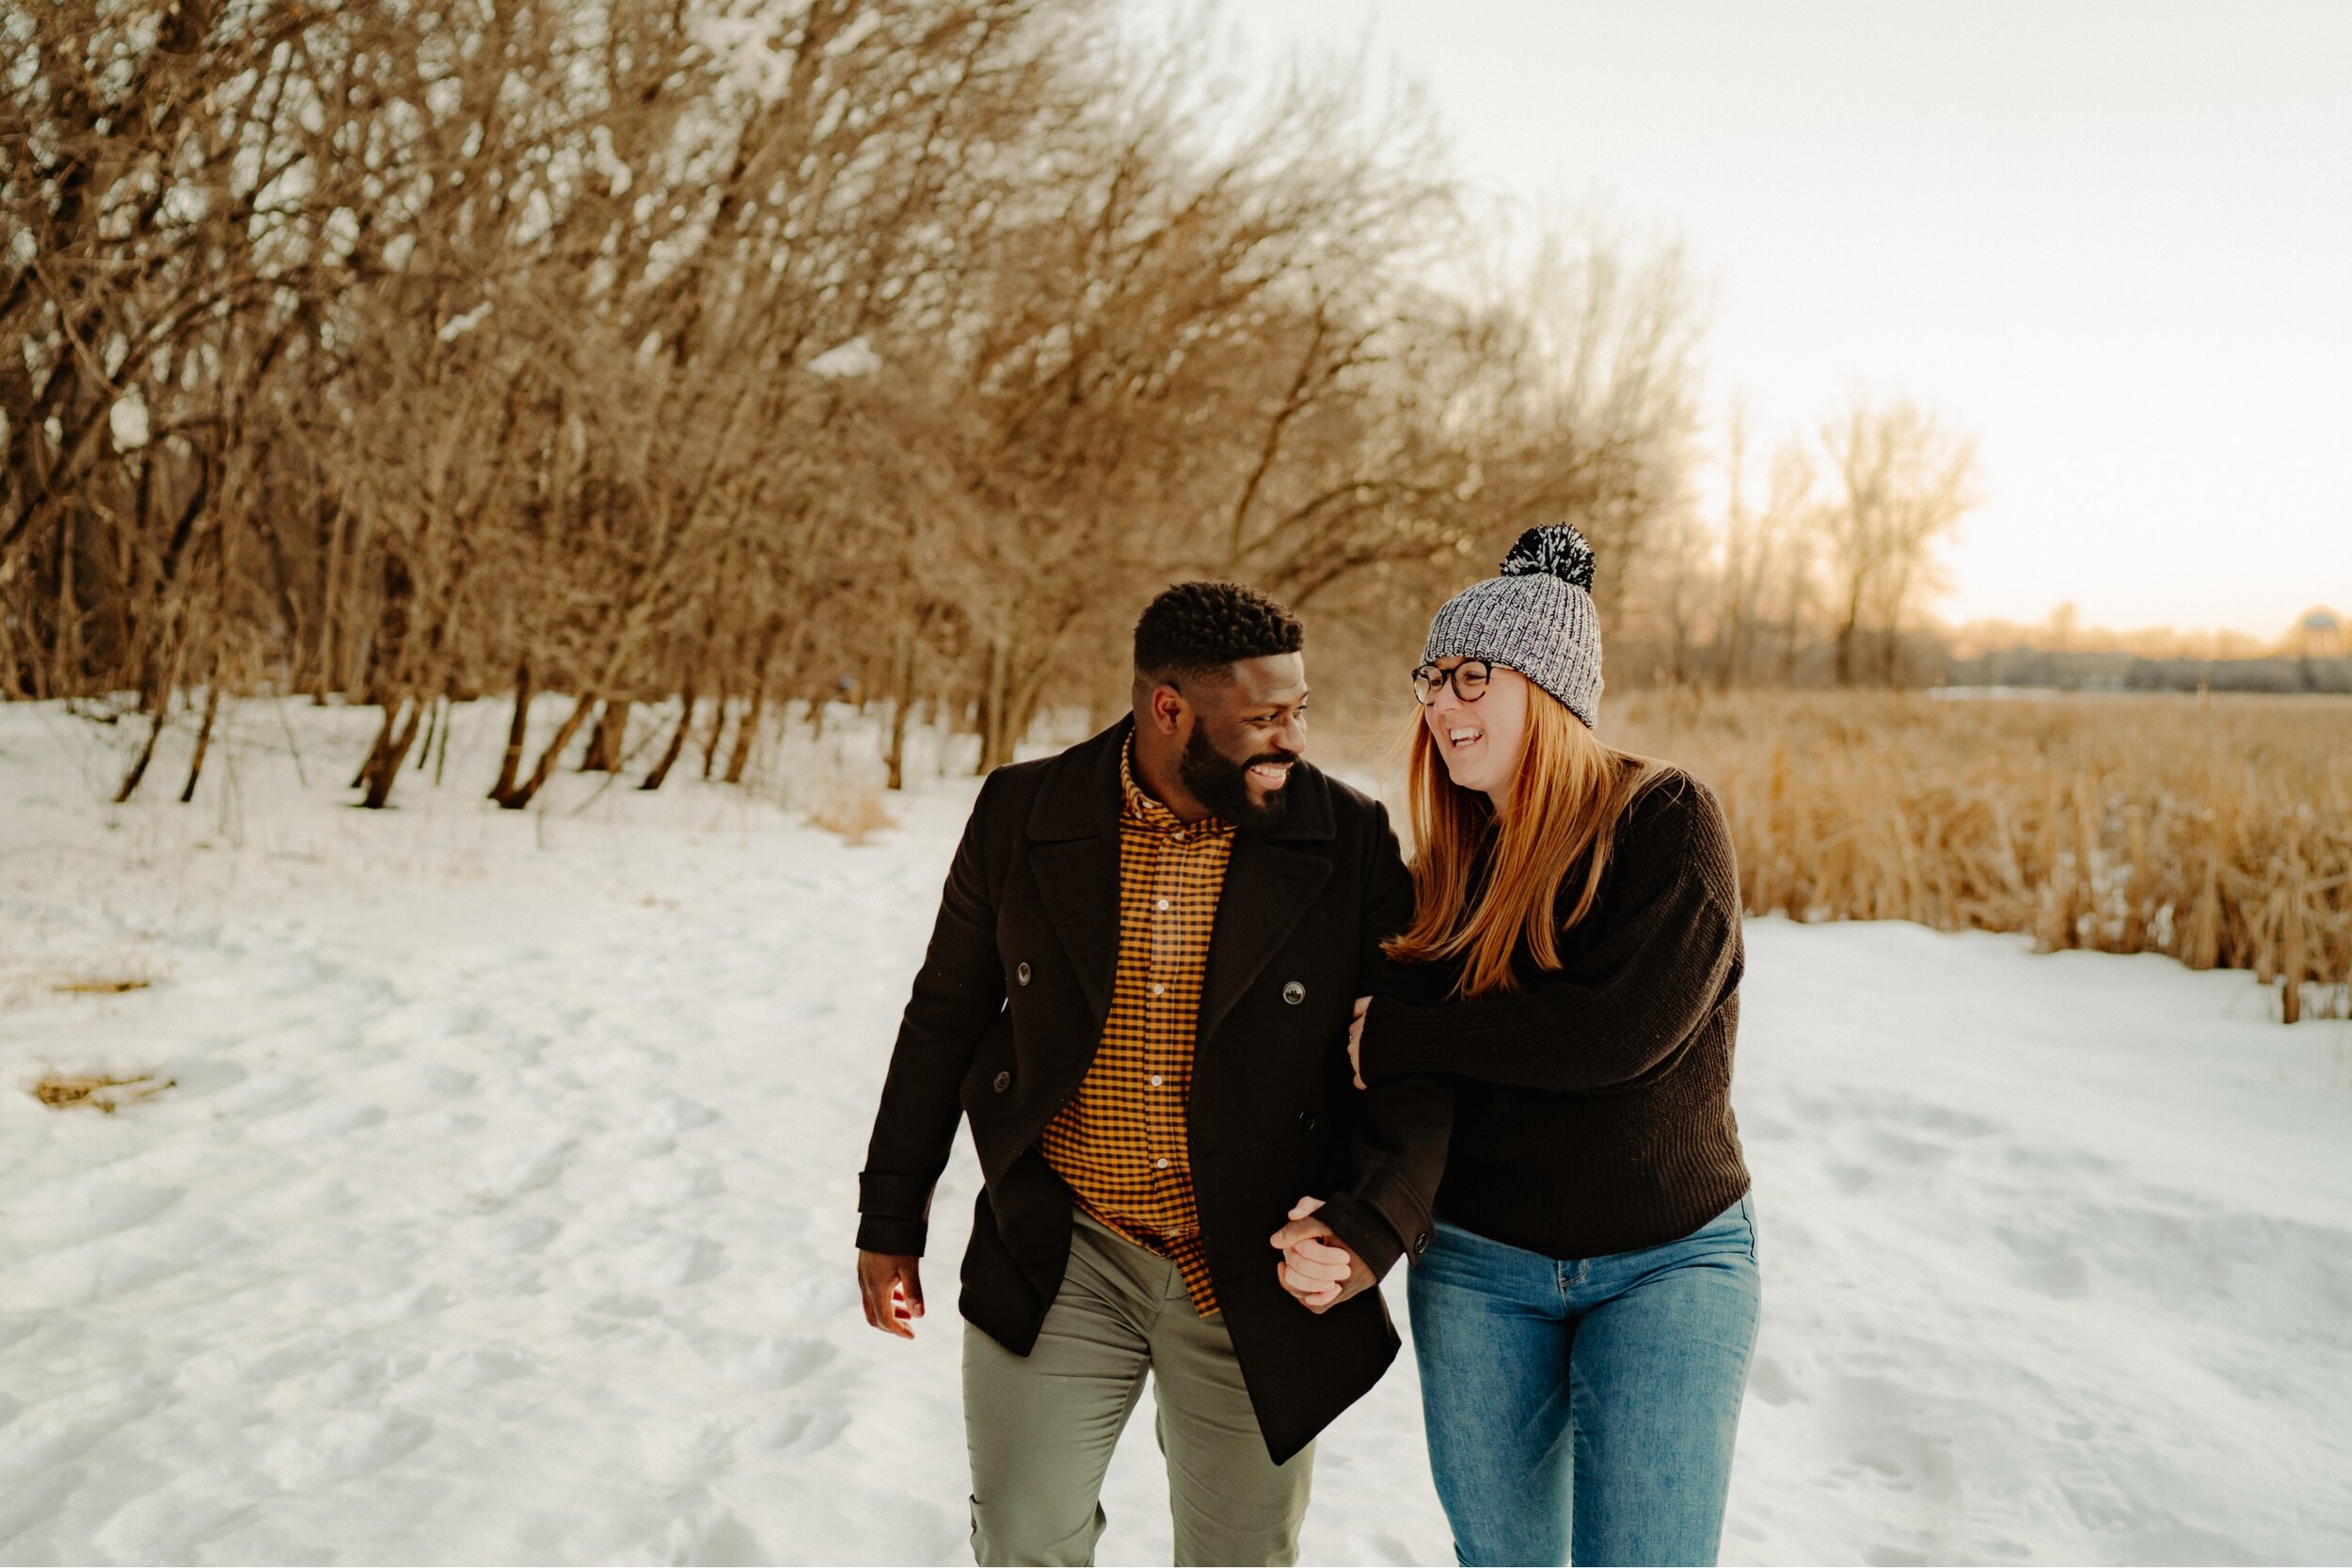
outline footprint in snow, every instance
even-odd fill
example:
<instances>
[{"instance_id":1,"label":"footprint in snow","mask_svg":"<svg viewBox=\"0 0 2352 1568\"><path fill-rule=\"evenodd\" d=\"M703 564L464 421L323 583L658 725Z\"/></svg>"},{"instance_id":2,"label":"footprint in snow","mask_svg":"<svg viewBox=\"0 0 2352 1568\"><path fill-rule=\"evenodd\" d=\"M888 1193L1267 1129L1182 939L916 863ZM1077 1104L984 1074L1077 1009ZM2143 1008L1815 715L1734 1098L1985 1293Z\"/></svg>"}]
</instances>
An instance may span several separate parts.
<instances>
[{"instance_id":1,"label":"footprint in snow","mask_svg":"<svg viewBox=\"0 0 2352 1568\"><path fill-rule=\"evenodd\" d=\"M2016 1261L2018 1275L2029 1288L2055 1298L2081 1297L2089 1292L2088 1272L2073 1242L2056 1233L2029 1231L2012 1226L1995 1225L1992 1233L2007 1246Z\"/></svg>"},{"instance_id":2,"label":"footprint in snow","mask_svg":"<svg viewBox=\"0 0 2352 1568\"><path fill-rule=\"evenodd\" d=\"M765 1420L755 1431L755 1437L761 1447L778 1454L799 1455L815 1452L830 1447L848 1426L848 1416L836 1411L789 1411Z\"/></svg>"},{"instance_id":3,"label":"footprint in snow","mask_svg":"<svg viewBox=\"0 0 2352 1568\"><path fill-rule=\"evenodd\" d=\"M515 1161L494 1164L469 1192L467 1196L479 1212L498 1210L523 1195L554 1184L572 1163L578 1141L567 1139Z\"/></svg>"},{"instance_id":4,"label":"footprint in snow","mask_svg":"<svg viewBox=\"0 0 2352 1568\"><path fill-rule=\"evenodd\" d=\"M723 1512L704 1522L673 1521L660 1560L670 1564L725 1565L767 1563L778 1560L777 1554L766 1547L751 1528L731 1512Z\"/></svg>"},{"instance_id":5,"label":"footprint in snow","mask_svg":"<svg viewBox=\"0 0 2352 1568\"><path fill-rule=\"evenodd\" d=\"M834 1345L824 1340L801 1336L761 1336L743 1361L743 1372L750 1380L770 1387L785 1387L800 1384L834 1360L838 1353Z\"/></svg>"},{"instance_id":6,"label":"footprint in snow","mask_svg":"<svg viewBox=\"0 0 2352 1568\"><path fill-rule=\"evenodd\" d=\"M1769 1405L1779 1406L1805 1400L1805 1393L1784 1364L1774 1355L1758 1356L1752 1367L1748 1386L1750 1392Z\"/></svg>"},{"instance_id":7,"label":"footprint in snow","mask_svg":"<svg viewBox=\"0 0 2352 1568\"><path fill-rule=\"evenodd\" d=\"M70 1188L37 1205L27 1205L11 1218L9 1250L20 1255L72 1246L126 1230L144 1222L178 1202L187 1190L179 1186L151 1186L103 1180Z\"/></svg>"},{"instance_id":8,"label":"footprint in snow","mask_svg":"<svg viewBox=\"0 0 2352 1568\"><path fill-rule=\"evenodd\" d=\"M0 1543L8 1543L25 1555L14 1560L40 1560L50 1554L37 1552L32 1543L20 1538L38 1521L53 1518L86 1479L86 1471L79 1465L68 1465L34 1472L0 1489ZM64 1560L69 1554L57 1553L54 1560Z\"/></svg>"},{"instance_id":9,"label":"footprint in snow","mask_svg":"<svg viewBox=\"0 0 2352 1568\"><path fill-rule=\"evenodd\" d=\"M662 1116L652 1119L650 1124L669 1132L676 1133L709 1125L718 1119L718 1113L707 1105L697 1101L673 1096L664 1100Z\"/></svg>"},{"instance_id":10,"label":"footprint in snow","mask_svg":"<svg viewBox=\"0 0 2352 1568\"><path fill-rule=\"evenodd\" d=\"M1891 1119L1902 1120L1930 1131L1963 1137L1986 1136L2003 1130L2000 1124L1979 1115L1931 1103L1896 1100L1883 1112Z\"/></svg>"},{"instance_id":11,"label":"footprint in snow","mask_svg":"<svg viewBox=\"0 0 2352 1568\"><path fill-rule=\"evenodd\" d=\"M431 1094L452 1098L470 1095L479 1083L475 1073L437 1064L427 1067L424 1076L424 1086Z\"/></svg>"},{"instance_id":12,"label":"footprint in snow","mask_svg":"<svg viewBox=\"0 0 2352 1568\"><path fill-rule=\"evenodd\" d=\"M658 1417L641 1418L633 1427L644 1476L669 1489L702 1481L731 1467L737 1433L743 1424L740 1418L683 1418Z\"/></svg>"},{"instance_id":13,"label":"footprint in snow","mask_svg":"<svg viewBox=\"0 0 2352 1568\"><path fill-rule=\"evenodd\" d=\"M728 1265L726 1249L722 1243L703 1236L675 1238L663 1248L667 1255L657 1259L645 1275L645 1283L655 1287L679 1287L703 1283L723 1273Z\"/></svg>"},{"instance_id":14,"label":"footprint in snow","mask_svg":"<svg viewBox=\"0 0 2352 1568\"><path fill-rule=\"evenodd\" d=\"M1874 1128L1868 1132L1867 1141L1875 1157L1886 1163L1914 1167L1931 1167L1946 1164L1953 1159L1956 1151L1950 1146L1928 1142L1884 1128Z\"/></svg>"},{"instance_id":15,"label":"footprint in snow","mask_svg":"<svg viewBox=\"0 0 2352 1568\"><path fill-rule=\"evenodd\" d=\"M383 1469L425 1442L434 1429L429 1419L404 1412L348 1411L333 1413L314 1427L289 1434L262 1452L259 1467L286 1491L299 1491Z\"/></svg>"},{"instance_id":16,"label":"footprint in snow","mask_svg":"<svg viewBox=\"0 0 2352 1568\"><path fill-rule=\"evenodd\" d=\"M457 1390L477 1389L536 1370L536 1363L523 1353L499 1346L485 1346L469 1349L447 1360L431 1373L427 1380L446 1388Z\"/></svg>"},{"instance_id":17,"label":"footprint in snow","mask_svg":"<svg viewBox=\"0 0 2352 1568\"><path fill-rule=\"evenodd\" d=\"M2035 1173L2098 1175L2113 1172L2121 1167L2112 1160L2061 1146L2019 1143L2010 1145L2002 1151L2002 1158L2010 1165Z\"/></svg>"}]
</instances>

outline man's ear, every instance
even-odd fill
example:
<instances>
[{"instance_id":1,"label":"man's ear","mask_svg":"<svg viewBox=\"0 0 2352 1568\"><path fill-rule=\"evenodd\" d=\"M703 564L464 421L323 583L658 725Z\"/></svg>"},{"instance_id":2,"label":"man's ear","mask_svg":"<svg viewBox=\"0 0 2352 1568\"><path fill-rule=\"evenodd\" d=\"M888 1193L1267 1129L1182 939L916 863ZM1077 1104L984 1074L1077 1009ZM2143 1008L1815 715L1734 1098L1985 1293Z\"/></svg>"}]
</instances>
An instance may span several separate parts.
<instances>
[{"instance_id":1,"label":"man's ear","mask_svg":"<svg viewBox=\"0 0 2352 1568\"><path fill-rule=\"evenodd\" d=\"M1154 686L1150 694L1147 711L1154 726L1162 735L1174 737L1182 734L1184 717L1190 710L1189 703L1172 685L1163 682Z\"/></svg>"}]
</instances>

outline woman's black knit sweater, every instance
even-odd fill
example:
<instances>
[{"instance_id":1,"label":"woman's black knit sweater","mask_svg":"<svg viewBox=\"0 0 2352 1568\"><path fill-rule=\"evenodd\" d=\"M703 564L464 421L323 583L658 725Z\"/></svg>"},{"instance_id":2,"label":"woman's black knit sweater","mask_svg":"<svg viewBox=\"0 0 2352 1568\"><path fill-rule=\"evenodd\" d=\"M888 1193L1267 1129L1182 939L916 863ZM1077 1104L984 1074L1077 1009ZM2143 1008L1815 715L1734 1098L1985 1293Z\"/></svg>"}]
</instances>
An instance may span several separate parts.
<instances>
[{"instance_id":1,"label":"woman's black knit sweater","mask_svg":"<svg viewBox=\"0 0 2352 1568\"><path fill-rule=\"evenodd\" d=\"M1729 835L1714 796L1692 775L1665 767L1626 813L1594 910L1560 938L1561 969L1538 971L1522 946L1515 964L1520 989L1506 994L1447 1002L1459 964L1383 965L1361 1037L1361 1072L1368 1084L1414 1073L1444 1074L1456 1085L1454 1128L1435 1209L1449 1221L1494 1240L1559 1258L1587 1258L1663 1243L1688 1234L1747 1192L1750 1183L1728 1099L1742 956L1739 882ZM1562 913L1580 883L1581 870L1565 884Z\"/></svg>"}]
</instances>

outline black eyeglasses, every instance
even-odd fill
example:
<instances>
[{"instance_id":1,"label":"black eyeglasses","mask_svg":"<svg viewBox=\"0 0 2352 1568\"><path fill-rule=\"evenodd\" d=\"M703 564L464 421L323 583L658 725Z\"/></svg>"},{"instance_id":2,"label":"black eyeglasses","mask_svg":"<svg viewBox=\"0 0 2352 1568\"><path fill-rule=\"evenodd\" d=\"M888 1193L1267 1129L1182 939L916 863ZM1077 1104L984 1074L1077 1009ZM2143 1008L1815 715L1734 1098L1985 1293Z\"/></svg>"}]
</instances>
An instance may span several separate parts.
<instances>
[{"instance_id":1,"label":"black eyeglasses","mask_svg":"<svg viewBox=\"0 0 2352 1568\"><path fill-rule=\"evenodd\" d=\"M1440 689L1450 683L1462 703L1475 703L1486 694L1492 673L1490 661L1468 657L1449 671L1432 663L1425 663L1413 670L1411 678L1417 701L1424 706L1433 703Z\"/></svg>"}]
</instances>

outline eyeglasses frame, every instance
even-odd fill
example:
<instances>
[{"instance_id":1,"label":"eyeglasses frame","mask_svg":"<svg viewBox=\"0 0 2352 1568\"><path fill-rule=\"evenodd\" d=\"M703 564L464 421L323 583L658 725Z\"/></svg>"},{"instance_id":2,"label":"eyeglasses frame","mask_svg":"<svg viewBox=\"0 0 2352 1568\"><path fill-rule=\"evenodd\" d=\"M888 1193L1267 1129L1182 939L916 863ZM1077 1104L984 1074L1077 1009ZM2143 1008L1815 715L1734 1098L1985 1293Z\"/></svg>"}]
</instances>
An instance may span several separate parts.
<instances>
[{"instance_id":1,"label":"eyeglasses frame","mask_svg":"<svg viewBox=\"0 0 2352 1568\"><path fill-rule=\"evenodd\" d=\"M1440 667L1432 660L1414 667L1412 675L1417 700L1422 707L1433 705L1438 693L1451 686L1457 700L1466 705L1482 701L1491 682L1496 666L1493 660L1466 657L1460 663L1449 669ZM1472 663L1481 666L1486 674L1475 696L1466 692L1454 677ZM1421 687L1425 679L1429 694L1424 698L1421 693Z\"/></svg>"}]
</instances>

